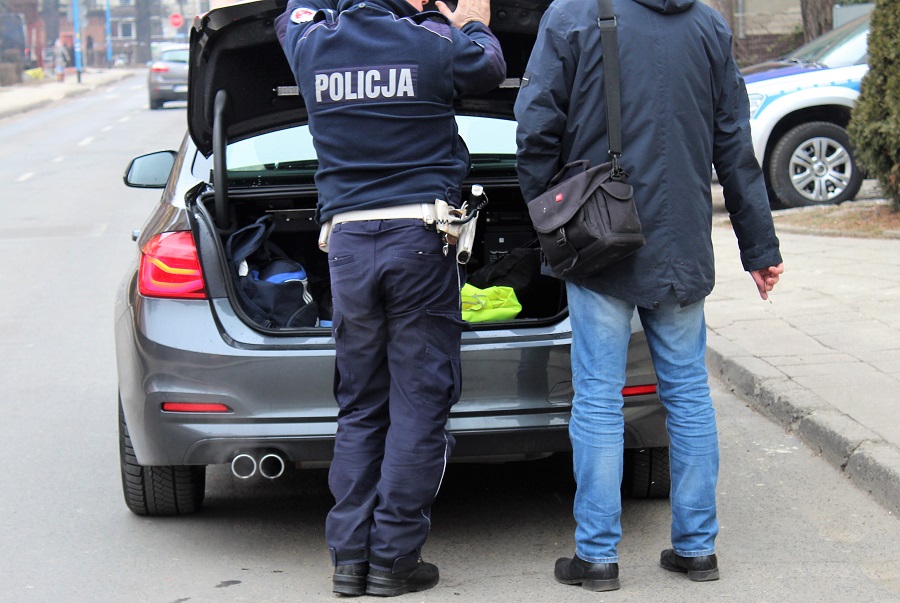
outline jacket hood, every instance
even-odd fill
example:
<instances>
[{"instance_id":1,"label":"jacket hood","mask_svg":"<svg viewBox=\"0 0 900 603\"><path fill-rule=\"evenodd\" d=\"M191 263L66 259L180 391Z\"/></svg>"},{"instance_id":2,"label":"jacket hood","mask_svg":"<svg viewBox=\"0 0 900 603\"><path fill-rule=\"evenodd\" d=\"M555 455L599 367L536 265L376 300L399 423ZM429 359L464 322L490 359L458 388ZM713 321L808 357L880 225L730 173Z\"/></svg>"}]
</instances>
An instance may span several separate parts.
<instances>
[{"instance_id":1,"label":"jacket hood","mask_svg":"<svg viewBox=\"0 0 900 603\"><path fill-rule=\"evenodd\" d=\"M684 12L688 10L694 5L696 0L632 0L637 3L646 6L651 9L664 14L674 14Z\"/></svg>"}]
</instances>

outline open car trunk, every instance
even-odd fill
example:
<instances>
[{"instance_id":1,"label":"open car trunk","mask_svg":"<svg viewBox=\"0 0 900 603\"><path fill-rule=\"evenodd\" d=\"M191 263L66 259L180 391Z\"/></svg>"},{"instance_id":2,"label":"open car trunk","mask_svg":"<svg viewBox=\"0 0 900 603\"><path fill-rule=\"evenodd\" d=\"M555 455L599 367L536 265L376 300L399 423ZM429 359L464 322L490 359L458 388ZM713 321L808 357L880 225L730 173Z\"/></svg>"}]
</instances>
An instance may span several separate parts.
<instances>
[{"instance_id":1,"label":"open car trunk","mask_svg":"<svg viewBox=\"0 0 900 603\"><path fill-rule=\"evenodd\" d=\"M332 307L327 257L318 247L319 227L314 218L317 196L313 186L301 190L293 189L259 191L251 188L229 191L227 229L214 226L217 222L214 195L202 194L197 202L203 208L199 215L206 217L204 226L218 237L229 300L237 315L252 328L270 333L289 333L308 328L330 328ZM522 310L513 316L499 320L482 320L475 311L472 320L478 328L509 328L513 323L559 321L566 308L565 285L555 278L541 274L539 246L515 177L509 175L480 181L490 202L479 212L471 258L465 267L467 283L487 292L496 286L511 287ZM257 251L247 258L245 267L231 261L240 230L259 232L263 229L254 226L264 215L271 231ZM286 303L296 307L297 313L282 311L280 319L260 310L259 295L265 301L271 296L282 297L274 303ZM468 196L471 184L465 184L463 193ZM305 284L296 278L299 271L305 278ZM259 293L260 284L269 291ZM467 302L465 308L478 307ZM271 283L260 283L268 277Z\"/></svg>"},{"instance_id":2,"label":"open car trunk","mask_svg":"<svg viewBox=\"0 0 900 603\"><path fill-rule=\"evenodd\" d=\"M246 277L238 276L234 264L225 260L226 290L238 317L256 329L277 333L329 326L331 304L326 255L317 249L319 229L313 217L317 199L312 177L316 166L302 162L268 171L265 160L256 165L259 181L233 173L231 164L225 166L228 144L303 124L307 114L295 82L274 31L274 19L285 10L286 0L262 0L214 10L195 19L191 32L190 79L188 105L188 130L200 154L211 161L212 191L202 193L198 199L211 231L216 233L220 250L224 252L233 233L268 215L274 227L267 240L289 260L303 267L292 273L306 275L305 291L318 308L287 325L262 318L249 307L244 292L258 293ZM479 216L471 260L467 264L468 282L480 289L493 286L512 286L523 309L510 321L552 322L561 318L566 308L565 289L561 281L540 274L538 245L514 171L514 152L505 147L497 156L472 156L474 167L462 189L466 199L472 184L483 184L489 203ZM514 102L539 22L550 0L495 0L491 6L491 28L500 41L507 64L507 80L499 87L481 95L461 97L455 102L456 114L512 120ZM270 258L252 255L239 271L252 275L255 267L261 276ZM508 321L480 323L484 328L502 328ZM289 280L284 288L303 289ZM288 177L267 172L292 171Z\"/></svg>"}]
</instances>

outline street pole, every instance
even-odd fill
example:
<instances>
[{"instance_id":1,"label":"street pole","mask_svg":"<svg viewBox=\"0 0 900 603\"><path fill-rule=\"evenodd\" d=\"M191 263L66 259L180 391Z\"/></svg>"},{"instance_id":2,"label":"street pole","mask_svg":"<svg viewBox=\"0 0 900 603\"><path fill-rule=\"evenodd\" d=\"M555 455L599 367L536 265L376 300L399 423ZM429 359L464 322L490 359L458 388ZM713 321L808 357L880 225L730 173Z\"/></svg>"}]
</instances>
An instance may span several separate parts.
<instances>
[{"instance_id":1,"label":"street pole","mask_svg":"<svg viewBox=\"0 0 900 603\"><path fill-rule=\"evenodd\" d=\"M72 6L73 8L74 45L75 63L78 83L81 83L82 67L81 39L80 20L80 8L78 0L73 0Z\"/></svg>"},{"instance_id":2,"label":"street pole","mask_svg":"<svg viewBox=\"0 0 900 603\"><path fill-rule=\"evenodd\" d=\"M113 56L111 34L110 0L105 0L105 26L106 48L107 67L112 67Z\"/></svg>"}]
</instances>

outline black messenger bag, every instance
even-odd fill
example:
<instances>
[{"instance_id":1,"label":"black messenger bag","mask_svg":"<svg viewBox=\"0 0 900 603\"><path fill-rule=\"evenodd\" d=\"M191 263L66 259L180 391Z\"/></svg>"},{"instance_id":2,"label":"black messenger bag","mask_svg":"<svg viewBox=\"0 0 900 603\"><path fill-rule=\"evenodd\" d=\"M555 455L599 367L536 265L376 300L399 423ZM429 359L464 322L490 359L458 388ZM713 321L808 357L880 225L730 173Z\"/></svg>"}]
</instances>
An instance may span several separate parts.
<instances>
[{"instance_id":1,"label":"black messenger bag","mask_svg":"<svg viewBox=\"0 0 900 603\"><path fill-rule=\"evenodd\" d=\"M613 163L607 163L591 168L586 160L567 165L554 180L580 166L581 172L557 184L528 204L529 214L537 234L544 257L556 276L560 278L586 276L596 273L636 251L644 244L640 221L634 204L632 187L626 183L626 174L620 170L617 176Z\"/></svg>"},{"instance_id":2,"label":"black messenger bag","mask_svg":"<svg viewBox=\"0 0 900 603\"><path fill-rule=\"evenodd\" d=\"M611 162L593 167L585 160L569 163L550 181L550 189L528 203L529 214L546 260L558 278L592 275L638 250L645 242L633 197L632 187L627 184L627 174L619 167L618 160L621 155L621 118L616 23L611 0L598 0L600 18L598 22L602 35L604 77L607 105L607 120Z\"/></svg>"}]
</instances>

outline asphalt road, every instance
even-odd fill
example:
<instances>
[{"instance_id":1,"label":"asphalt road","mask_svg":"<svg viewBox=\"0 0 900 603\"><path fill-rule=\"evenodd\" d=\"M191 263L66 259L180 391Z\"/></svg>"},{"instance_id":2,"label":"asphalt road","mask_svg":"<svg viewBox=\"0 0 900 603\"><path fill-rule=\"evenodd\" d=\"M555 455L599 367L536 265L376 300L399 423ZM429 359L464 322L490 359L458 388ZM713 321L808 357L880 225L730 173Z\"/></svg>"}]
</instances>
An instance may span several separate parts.
<instances>
[{"instance_id":1,"label":"asphalt road","mask_svg":"<svg viewBox=\"0 0 900 603\"><path fill-rule=\"evenodd\" d=\"M324 517L331 503L324 470L289 470L282 480L238 482L225 467L210 468L205 511L190 517L151 520L130 514L122 500L117 449L115 357L112 330L113 297L136 250L129 233L142 225L159 192L126 189L120 180L129 158L158 149L177 148L186 125L183 106L149 112L143 80L134 77L116 86L0 122L0 259L0 459L0 602L285 602L330 601L330 566L323 538ZM491 465L451 465L433 514L433 532L424 553L442 569L442 581L435 590L403 597L403 601L562 601L671 602L704 600L750 602L879 602L900 600L900 522L802 444L713 382L722 447L719 554L722 580L699 585L658 568L658 553L668 545L668 501L625 501L621 553L622 591L601 594L556 584L551 577L554 559L572 553L574 485L565 459Z\"/></svg>"}]
</instances>

